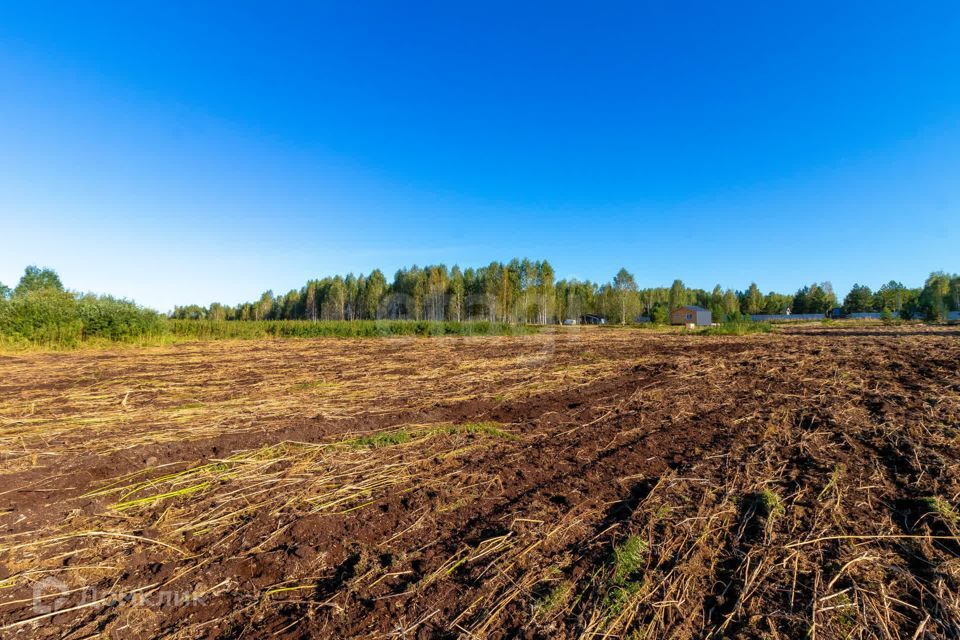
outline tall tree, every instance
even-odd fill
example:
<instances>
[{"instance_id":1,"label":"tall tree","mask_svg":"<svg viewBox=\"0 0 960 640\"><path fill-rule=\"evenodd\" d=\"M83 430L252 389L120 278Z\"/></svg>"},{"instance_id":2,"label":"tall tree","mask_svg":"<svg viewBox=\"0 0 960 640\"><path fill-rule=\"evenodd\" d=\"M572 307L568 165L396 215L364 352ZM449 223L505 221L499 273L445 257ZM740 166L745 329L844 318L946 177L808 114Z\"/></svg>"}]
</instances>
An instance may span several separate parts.
<instances>
[{"instance_id":1,"label":"tall tree","mask_svg":"<svg viewBox=\"0 0 960 640\"><path fill-rule=\"evenodd\" d=\"M925 283L921 296L921 303L930 319L945 320L951 301L951 276L942 271L931 273Z\"/></svg>"},{"instance_id":2,"label":"tall tree","mask_svg":"<svg viewBox=\"0 0 960 640\"><path fill-rule=\"evenodd\" d=\"M450 273L448 288L448 306L447 313L450 320L458 322L462 321L464 316L465 295L466 291L465 286L464 276L459 266L454 265Z\"/></svg>"},{"instance_id":3,"label":"tall tree","mask_svg":"<svg viewBox=\"0 0 960 640\"><path fill-rule=\"evenodd\" d=\"M623 267L617 273L613 280L613 287L620 313L620 324L626 324L628 316L628 307L632 307L632 298L636 295L637 289L637 285L634 276Z\"/></svg>"},{"instance_id":4,"label":"tall tree","mask_svg":"<svg viewBox=\"0 0 960 640\"><path fill-rule=\"evenodd\" d=\"M269 290L263 293L255 306L254 311L256 320L263 320L271 318L274 305L275 304L272 290Z\"/></svg>"},{"instance_id":5,"label":"tall tree","mask_svg":"<svg viewBox=\"0 0 960 640\"><path fill-rule=\"evenodd\" d=\"M687 290L684 284L680 279L676 279L671 286L669 294L669 306L671 311L687 303Z\"/></svg>"},{"instance_id":6,"label":"tall tree","mask_svg":"<svg viewBox=\"0 0 960 640\"><path fill-rule=\"evenodd\" d=\"M745 296L746 304L745 312L750 315L762 313L764 305L764 297L756 283L751 283Z\"/></svg>"},{"instance_id":7,"label":"tall tree","mask_svg":"<svg viewBox=\"0 0 960 640\"><path fill-rule=\"evenodd\" d=\"M387 285L384 274L378 269L374 269L367 278L363 296L362 310L364 318L371 319L378 319L380 303L387 290Z\"/></svg>"},{"instance_id":8,"label":"tall tree","mask_svg":"<svg viewBox=\"0 0 960 640\"><path fill-rule=\"evenodd\" d=\"M551 265L545 260L536 264L537 275L536 279L538 318L538 322L543 325L548 323L553 310L552 306L554 285L554 271Z\"/></svg>"},{"instance_id":9,"label":"tall tree","mask_svg":"<svg viewBox=\"0 0 960 640\"><path fill-rule=\"evenodd\" d=\"M20 296L31 292L49 289L63 291L64 288L58 274L53 270L47 267L42 268L32 265L25 268L24 273L14 291L14 295Z\"/></svg>"},{"instance_id":10,"label":"tall tree","mask_svg":"<svg viewBox=\"0 0 960 640\"><path fill-rule=\"evenodd\" d=\"M316 321L318 318L318 291L316 281L311 280L307 284L304 297L305 299L305 319L312 321Z\"/></svg>"},{"instance_id":11,"label":"tall tree","mask_svg":"<svg viewBox=\"0 0 960 640\"><path fill-rule=\"evenodd\" d=\"M844 299L843 308L846 313L856 313L873 311L874 295L870 288L865 285L854 284L851 290Z\"/></svg>"},{"instance_id":12,"label":"tall tree","mask_svg":"<svg viewBox=\"0 0 960 640\"><path fill-rule=\"evenodd\" d=\"M892 280L881 286L874 295L874 307L881 310L884 309L900 312L903 306L907 301L904 299L907 288L901 283Z\"/></svg>"}]
</instances>

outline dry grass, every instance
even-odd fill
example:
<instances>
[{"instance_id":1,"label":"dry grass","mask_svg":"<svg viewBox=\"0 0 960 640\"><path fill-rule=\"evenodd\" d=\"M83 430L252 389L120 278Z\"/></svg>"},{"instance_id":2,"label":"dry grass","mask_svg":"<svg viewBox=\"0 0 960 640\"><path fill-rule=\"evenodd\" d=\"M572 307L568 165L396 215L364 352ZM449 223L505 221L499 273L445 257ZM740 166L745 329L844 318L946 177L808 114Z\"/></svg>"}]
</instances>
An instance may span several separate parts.
<instances>
[{"instance_id":1,"label":"dry grass","mask_svg":"<svg viewBox=\"0 0 960 640\"><path fill-rule=\"evenodd\" d=\"M79 637L105 632L111 637L460 637L701 638L947 638L960 636L960 545L957 510L960 488L960 345L953 334L819 335L816 327L774 336L716 337L646 334L639 331L588 331L549 337L201 345L99 356L32 354L0 362L5 371L1 439L5 461L22 471L0 495L26 496L21 482L45 493L34 514L19 503L0 517L0 633ZM90 584L151 597L171 590L190 594L203 607L160 607L135 599L112 608L78 598ZM64 581L71 610L52 620L29 609L31 585L49 576ZM223 454L183 457L175 444L187 435L217 442L230 435L258 445L227 448ZM90 479L91 458L142 451L157 458Z\"/></svg>"}]
</instances>

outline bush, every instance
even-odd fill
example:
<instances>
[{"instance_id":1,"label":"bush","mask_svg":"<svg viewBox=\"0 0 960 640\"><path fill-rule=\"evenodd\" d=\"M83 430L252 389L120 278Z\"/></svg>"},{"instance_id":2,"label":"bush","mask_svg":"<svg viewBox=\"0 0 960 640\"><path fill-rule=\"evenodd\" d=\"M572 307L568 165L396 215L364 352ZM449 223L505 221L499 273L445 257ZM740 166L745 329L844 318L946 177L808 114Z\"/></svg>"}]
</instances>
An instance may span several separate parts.
<instances>
[{"instance_id":1,"label":"bush","mask_svg":"<svg viewBox=\"0 0 960 640\"><path fill-rule=\"evenodd\" d=\"M79 316L77 301L73 294L55 289L50 288L22 293L0 303L0 332L5 338L47 346L73 346L82 339L82 322Z\"/></svg>"},{"instance_id":2,"label":"bush","mask_svg":"<svg viewBox=\"0 0 960 640\"><path fill-rule=\"evenodd\" d=\"M106 296L101 297L90 295L79 297L75 294L53 288L46 288L13 295L9 300L0 300L0 336L6 342L61 348L73 347L85 339L94 338L116 341L160 337L165 331L164 320L157 312L139 307L135 303Z\"/></svg>"},{"instance_id":3,"label":"bush","mask_svg":"<svg viewBox=\"0 0 960 640\"><path fill-rule=\"evenodd\" d=\"M140 307L131 301L118 299L108 296L86 295L78 300L78 311L83 327L83 338L96 337L117 341L146 337L158 337L164 332L163 321L158 312Z\"/></svg>"},{"instance_id":4,"label":"bush","mask_svg":"<svg viewBox=\"0 0 960 640\"><path fill-rule=\"evenodd\" d=\"M659 305L655 305L651 312L651 319L654 324L667 324L669 319L669 311L665 306Z\"/></svg>"}]
</instances>

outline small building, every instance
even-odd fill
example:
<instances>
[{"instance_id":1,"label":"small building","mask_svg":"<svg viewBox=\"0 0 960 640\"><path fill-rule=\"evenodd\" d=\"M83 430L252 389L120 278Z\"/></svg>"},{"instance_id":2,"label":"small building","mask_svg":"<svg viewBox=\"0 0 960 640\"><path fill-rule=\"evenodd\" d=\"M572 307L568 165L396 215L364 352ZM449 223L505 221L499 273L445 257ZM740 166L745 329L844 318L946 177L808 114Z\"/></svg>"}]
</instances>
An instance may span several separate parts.
<instances>
[{"instance_id":1,"label":"small building","mask_svg":"<svg viewBox=\"0 0 960 640\"><path fill-rule=\"evenodd\" d=\"M685 325L708 326L712 325L712 316L711 311L702 307L694 305L683 306L673 310L670 315L670 323L673 325Z\"/></svg>"},{"instance_id":2,"label":"small building","mask_svg":"<svg viewBox=\"0 0 960 640\"><path fill-rule=\"evenodd\" d=\"M594 325L602 325L606 324L606 319L601 316L592 314L588 314L583 316L581 320L581 324Z\"/></svg>"}]
</instances>

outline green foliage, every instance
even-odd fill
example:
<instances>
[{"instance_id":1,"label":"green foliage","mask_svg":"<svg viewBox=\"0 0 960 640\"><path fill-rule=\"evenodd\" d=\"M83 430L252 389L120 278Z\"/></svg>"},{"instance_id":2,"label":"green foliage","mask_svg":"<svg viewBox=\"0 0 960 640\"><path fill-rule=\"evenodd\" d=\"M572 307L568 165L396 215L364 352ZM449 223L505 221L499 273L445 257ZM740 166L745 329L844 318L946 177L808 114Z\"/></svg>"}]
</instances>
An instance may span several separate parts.
<instances>
[{"instance_id":1,"label":"green foliage","mask_svg":"<svg viewBox=\"0 0 960 640\"><path fill-rule=\"evenodd\" d=\"M412 438L411 434L406 431L396 431L394 432L382 432L370 435L358 437L344 442L343 444L352 448L381 448L399 445L409 442Z\"/></svg>"},{"instance_id":2,"label":"green foliage","mask_svg":"<svg viewBox=\"0 0 960 640\"><path fill-rule=\"evenodd\" d=\"M922 504L929 509L931 513L937 513L952 529L960 529L960 515L950 502L938 496L931 496L921 500Z\"/></svg>"},{"instance_id":3,"label":"green foliage","mask_svg":"<svg viewBox=\"0 0 960 640\"><path fill-rule=\"evenodd\" d=\"M154 311L139 307L132 302L109 297L88 295L80 297L72 293L49 287L29 291L15 295L0 305L0 335L15 342L53 347L73 347L85 339L96 338L113 341L124 341L149 337L158 337L164 333L165 320Z\"/></svg>"},{"instance_id":4,"label":"green foliage","mask_svg":"<svg viewBox=\"0 0 960 640\"><path fill-rule=\"evenodd\" d=\"M941 321L945 320L949 311L954 310L960 310L960 275L939 271L930 274L918 298L918 307L924 317L931 321Z\"/></svg>"},{"instance_id":5,"label":"green foliage","mask_svg":"<svg viewBox=\"0 0 960 640\"><path fill-rule=\"evenodd\" d=\"M534 618L545 618L558 611L569 601L574 589L574 582L567 580L563 580L541 598L537 599L533 606Z\"/></svg>"},{"instance_id":6,"label":"green foliage","mask_svg":"<svg viewBox=\"0 0 960 640\"><path fill-rule=\"evenodd\" d=\"M646 560L647 544L637 536L633 535L620 544L614 547L613 556L614 572L612 582L616 585L623 585L633 580L643 567Z\"/></svg>"},{"instance_id":7,"label":"green foliage","mask_svg":"<svg viewBox=\"0 0 960 640\"><path fill-rule=\"evenodd\" d=\"M843 309L845 313L871 312L874 310L874 294L868 286L855 284L845 298L843 304Z\"/></svg>"},{"instance_id":8,"label":"green foliage","mask_svg":"<svg viewBox=\"0 0 960 640\"><path fill-rule=\"evenodd\" d=\"M661 325L669 323L669 311L665 305L657 304L651 309L651 321L655 324Z\"/></svg>"},{"instance_id":9,"label":"green foliage","mask_svg":"<svg viewBox=\"0 0 960 640\"><path fill-rule=\"evenodd\" d=\"M804 287L795 294L791 308L793 313L797 314L810 313L825 313L829 311L837 305L836 296L833 291L832 286L829 281Z\"/></svg>"},{"instance_id":10,"label":"green foliage","mask_svg":"<svg viewBox=\"0 0 960 640\"><path fill-rule=\"evenodd\" d=\"M108 296L85 295L78 300L78 314L83 326L83 338L96 337L116 341L122 341L144 337L158 337L164 333L164 319L155 311L140 307L131 301L118 299Z\"/></svg>"},{"instance_id":11,"label":"green foliage","mask_svg":"<svg viewBox=\"0 0 960 640\"><path fill-rule=\"evenodd\" d=\"M781 517L786 513L785 507L779 495L771 489L766 488L755 496L755 505L760 513L770 519Z\"/></svg>"},{"instance_id":12,"label":"green foliage","mask_svg":"<svg viewBox=\"0 0 960 640\"><path fill-rule=\"evenodd\" d=\"M70 347L87 340L131 341L329 337L514 335L533 332L528 323L546 324L593 314L627 325L638 315L649 316L655 325L667 324L672 307L694 302L711 309L723 325L701 331L707 335L739 335L771 331L770 324L748 322L750 312L782 313L791 305L795 313L823 313L837 304L829 283L813 284L791 296L770 292L764 296L754 283L743 293L717 286L711 291L689 289L678 279L669 287L638 289L633 275L622 268L607 285L575 280L554 281L554 270L548 262L513 259L507 263L495 262L478 269L435 265L398 270L390 283L379 270L357 276L350 274L308 281L305 287L279 295L267 290L257 300L232 306L217 303L176 307L169 320L132 302L105 296L81 295L65 291L58 275L52 269L29 266L14 291L0 284L0 341L6 344ZM898 310L903 320L920 315L941 320L948 310L960 309L960 276L936 271L922 289L909 289L893 280L872 294L868 287L857 285L845 301L849 310L877 308Z\"/></svg>"},{"instance_id":13,"label":"green foliage","mask_svg":"<svg viewBox=\"0 0 960 640\"><path fill-rule=\"evenodd\" d=\"M771 322L754 322L747 319L741 318L731 321L725 322L716 326L708 327L698 332L702 335L716 336L721 335L744 335L758 333L770 333L773 329Z\"/></svg>"},{"instance_id":14,"label":"green foliage","mask_svg":"<svg viewBox=\"0 0 960 640\"><path fill-rule=\"evenodd\" d=\"M328 337L350 338L355 337L422 336L519 335L533 333L536 329L531 327L484 321L468 322L441 322L398 320L310 321L292 320L242 321L171 320L166 323L168 332L177 338L212 339L305 338Z\"/></svg>"},{"instance_id":15,"label":"green foliage","mask_svg":"<svg viewBox=\"0 0 960 640\"><path fill-rule=\"evenodd\" d=\"M618 614L634 594L642 588L642 574L647 559L648 545L637 536L632 535L614 547L611 562L613 569L608 591L604 600L603 609L608 616Z\"/></svg>"},{"instance_id":16,"label":"green foliage","mask_svg":"<svg viewBox=\"0 0 960 640\"><path fill-rule=\"evenodd\" d=\"M499 423L487 421L485 422L471 422L455 425L444 426L433 430L434 433L449 434L475 434L482 435L509 440L519 440L519 436L504 430Z\"/></svg>"},{"instance_id":17,"label":"green foliage","mask_svg":"<svg viewBox=\"0 0 960 640\"><path fill-rule=\"evenodd\" d=\"M32 265L26 267L23 275L14 291L14 295L19 296L34 292L50 289L62 292L64 288L57 273L53 270L45 267L41 268Z\"/></svg>"},{"instance_id":18,"label":"green foliage","mask_svg":"<svg viewBox=\"0 0 960 640\"><path fill-rule=\"evenodd\" d=\"M759 288L755 283L751 283L744 297L745 303L743 306L743 311L749 315L764 313L764 298Z\"/></svg>"},{"instance_id":19,"label":"green foliage","mask_svg":"<svg viewBox=\"0 0 960 640\"><path fill-rule=\"evenodd\" d=\"M52 287L36 289L22 289L9 300L0 305L0 335L15 342L21 342L49 346L73 346L81 340L83 333L83 325L79 314L77 301L74 295Z\"/></svg>"}]
</instances>

